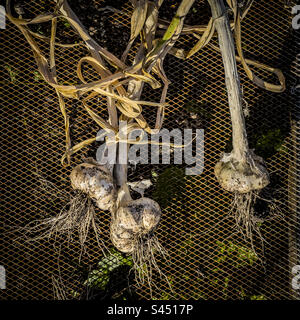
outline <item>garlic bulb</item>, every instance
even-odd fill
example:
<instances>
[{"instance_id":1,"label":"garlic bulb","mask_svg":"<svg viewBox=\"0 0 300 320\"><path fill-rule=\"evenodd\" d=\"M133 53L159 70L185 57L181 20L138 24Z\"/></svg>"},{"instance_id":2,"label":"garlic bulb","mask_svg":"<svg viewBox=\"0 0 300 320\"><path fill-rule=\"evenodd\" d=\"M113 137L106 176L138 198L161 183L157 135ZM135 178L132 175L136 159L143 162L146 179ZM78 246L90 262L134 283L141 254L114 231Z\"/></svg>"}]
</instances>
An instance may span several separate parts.
<instances>
[{"instance_id":1,"label":"garlic bulb","mask_svg":"<svg viewBox=\"0 0 300 320\"><path fill-rule=\"evenodd\" d=\"M225 154L220 161L216 164L215 169L215 174L221 186L226 190L231 192L246 193L256 190L260 190L269 184L269 175L262 158L256 155L250 149L246 158L242 160L236 160L232 154Z\"/></svg>"},{"instance_id":2,"label":"garlic bulb","mask_svg":"<svg viewBox=\"0 0 300 320\"><path fill-rule=\"evenodd\" d=\"M72 171L70 176L71 182L73 189L82 191L88 195L88 196L96 201L98 207L103 210L113 210L115 205L116 197L116 190L112 176L109 170L104 166L100 165L95 162L91 163L86 162L79 165L75 167Z\"/></svg>"},{"instance_id":3,"label":"garlic bulb","mask_svg":"<svg viewBox=\"0 0 300 320\"><path fill-rule=\"evenodd\" d=\"M131 253L134 251L135 247L135 234L127 230L123 227L120 226L117 222L118 221L112 221L111 223L110 230L110 234L111 240L114 246L120 251L124 253Z\"/></svg>"},{"instance_id":4,"label":"garlic bulb","mask_svg":"<svg viewBox=\"0 0 300 320\"><path fill-rule=\"evenodd\" d=\"M157 202L148 198L144 197L139 199L129 201L117 210L111 225L111 240L118 250L128 253L132 252L135 248L135 242L138 237L142 237L154 231L160 220L161 214L161 210Z\"/></svg>"}]
</instances>

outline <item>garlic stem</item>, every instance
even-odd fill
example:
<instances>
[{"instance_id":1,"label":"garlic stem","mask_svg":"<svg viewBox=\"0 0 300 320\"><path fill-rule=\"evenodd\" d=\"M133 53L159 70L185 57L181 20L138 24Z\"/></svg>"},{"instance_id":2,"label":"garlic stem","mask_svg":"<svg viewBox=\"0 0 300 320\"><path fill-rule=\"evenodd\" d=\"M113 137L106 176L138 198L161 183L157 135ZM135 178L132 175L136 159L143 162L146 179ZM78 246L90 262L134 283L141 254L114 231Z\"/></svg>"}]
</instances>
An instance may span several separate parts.
<instances>
[{"instance_id":1,"label":"garlic stem","mask_svg":"<svg viewBox=\"0 0 300 320\"><path fill-rule=\"evenodd\" d=\"M217 32L218 32L219 44L223 61L225 73L225 79L228 95L228 100L230 109L232 125L233 157L237 160L242 162L247 160L247 156L249 152L247 137L245 126L245 121L242 106L242 98L239 75L237 69L234 45L234 41L226 9L222 0L208 0L211 7L212 14Z\"/></svg>"}]
</instances>

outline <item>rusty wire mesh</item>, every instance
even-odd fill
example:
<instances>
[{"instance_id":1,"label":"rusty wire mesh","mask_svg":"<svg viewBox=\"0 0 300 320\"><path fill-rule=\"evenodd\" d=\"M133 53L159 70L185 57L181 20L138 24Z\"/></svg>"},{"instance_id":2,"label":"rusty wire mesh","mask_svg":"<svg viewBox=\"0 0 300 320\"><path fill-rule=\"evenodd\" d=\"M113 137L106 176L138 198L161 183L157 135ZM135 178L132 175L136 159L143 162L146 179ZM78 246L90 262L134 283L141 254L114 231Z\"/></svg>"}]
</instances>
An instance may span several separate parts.
<instances>
[{"instance_id":1,"label":"rusty wire mesh","mask_svg":"<svg viewBox=\"0 0 300 320\"><path fill-rule=\"evenodd\" d=\"M235 230L235 222L229 213L233 195L221 189L214 176L213 169L222 152L230 146L231 126L221 56L208 46L191 59L184 61L169 55L165 68L171 82L164 127L169 129L176 128L203 128L205 132L205 168L203 174L196 176L182 176L179 167L171 165L141 165L129 171L129 181L141 178L151 178L155 185L146 193L159 201L163 209L162 220L157 235L170 254L168 263L159 261L173 288L172 293L164 279L154 278L159 288L153 287L152 299L286 299L297 298L297 292L291 288L291 268L299 263L299 249L296 245L297 217L297 167L296 160L299 149L299 127L297 123L295 87L299 70L296 59L296 36L291 27L291 2L283 1L266 1L256 1L248 16L243 22L243 44L246 56L282 69L287 79L287 90L282 94L271 93L255 87L246 77L240 65L238 66L244 95L250 114L246 120L250 144L265 158L272 178L271 189L279 204L279 208L283 218L265 222L260 226L265 240L263 250L259 240L255 238L255 247L262 261L254 257L250 244ZM2 299L53 299L53 279L59 275L68 292L79 292L87 272L95 267L103 255L92 236L89 240L88 253L78 262L79 248L75 241L66 247L63 241L60 250L53 246L53 239L27 243L21 238L16 240L10 231L37 219L52 216L58 213L70 191L69 177L70 167L64 168L60 165L60 158L64 150L63 118L60 113L55 92L40 79L31 51L22 34L10 22L5 29L0 31L0 81L2 178L0 264L6 267L7 289L0 292ZM71 135L74 144L95 135L99 129L86 115L79 101L68 99L67 108L71 118ZM101 297L151 298L148 285L137 287L131 276L125 279L117 275L111 276L111 280ZM71 48L60 48L56 50L57 71L66 83L74 83L76 61L86 53L81 47ZM130 17L117 12L109 12L112 30L120 28L119 37L130 30ZM210 14L207 1L197 1L194 11L199 25L207 22ZM49 10L54 4L50 1L29 1L25 6L32 15ZM109 238L109 213L98 211L103 227L103 238L108 248L112 247ZM87 156L95 156L96 144L73 156L72 166L78 163ZM43 179L54 184L62 191L50 196L41 188ZM101 115L106 115L105 100L97 99L93 105ZM143 96L149 100L157 100L159 96L157 91L146 89ZM190 37L181 37L180 46L189 48L195 40ZM61 32L66 38L75 39L73 31L65 25ZM118 1L118 7L125 12L130 12L130 5L125 1ZM89 1L87 5L95 9L105 5L103 1ZM157 188L170 188L170 198L157 192ZM108 41L109 50L114 50L118 42L117 38ZM147 109L147 119L154 120L155 113ZM74 7L75 2L70 4L77 13L82 9ZM165 6L171 6L174 2L166 1ZM194 105L200 111L194 115ZM113 7L115 2L104 1ZM47 44L41 44L46 53ZM261 73L265 80L269 75ZM157 177L164 177L157 183Z\"/></svg>"}]
</instances>

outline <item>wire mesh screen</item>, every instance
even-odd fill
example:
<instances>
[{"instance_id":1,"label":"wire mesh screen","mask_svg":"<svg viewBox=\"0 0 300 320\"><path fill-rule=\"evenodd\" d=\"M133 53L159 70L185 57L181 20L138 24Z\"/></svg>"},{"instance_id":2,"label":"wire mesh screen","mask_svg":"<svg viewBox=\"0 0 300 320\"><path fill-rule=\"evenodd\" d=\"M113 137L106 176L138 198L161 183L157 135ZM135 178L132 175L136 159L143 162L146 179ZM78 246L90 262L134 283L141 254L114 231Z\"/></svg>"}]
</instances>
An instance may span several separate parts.
<instances>
[{"instance_id":1,"label":"wire mesh screen","mask_svg":"<svg viewBox=\"0 0 300 320\"><path fill-rule=\"evenodd\" d=\"M181 60L169 54L165 62L165 70L170 82L164 128L204 128L205 154L205 166L202 175L186 176L181 165L139 165L129 167L129 181L151 179L153 185L145 194L159 202L163 213L157 236L169 253L167 261L158 258L158 263L165 277L153 274L153 286L136 284L126 256L121 256L122 264L114 265L120 254L114 250L109 238L110 213L97 211L102 224L102 238L111 255L105 259L93 235L88 236L88 250L81 256L76 236L67 246L64 238L30 241L14 230L36 220L56 215L65 204L71 191L69 176L71 167L62 167L60 162L65 146L64 126L55 91L46 84L39 74L29 46L18 29L8 21L5 30L0 30L0 81L2 178L0 262L6 269L6 289L0 292L2 299L52 299L57 296L70 298L165 299L297 299L297 292L291 287L292 267L299 264L299 250L297 246L298 208L299 192L296 161L299 150L299 120L296 108L296 89L299 64L296 60L296 34L292 27L291 7L296 3L285 1L256 1L242 24L243 49L247 57L281 69L286 77L287 89L283 94L271 93L257 87L249 80L238 63L245 105L249 115L246 120L250 146L265 159L271 176L271 183L268 191L276 201L279 215L260 224L263 242L255 236L253 246L236 230L236 221L229 211L233 195L220 187L214 175L214 167L222 152L229 149L231 144L231 124L221 55L208 46L187 60ZM129 40L131 5L126 1L74 1L69 4L96 40L119 57ZM79 100L68 99L66 103L71 123L71 136L73 144L96 135L99 128L86 114ZM75 47L56 47L57 71L64 83L75 84L76 62L87 53L80 45ZM205 24L209 21L210 11L207 1L197 1L187 20L188 24ZM55 4L50 1L30 1L21 3L27 17L51 10ZM73 43L79 40L68 23L60 20L58 38L65 43ZM72 156L72 166L79 164L85 157L94 156L100 143L95 143ZM175 11L178 1L164 1L160 18L169 19ZM142 97L153 102L159 100L160 91L146 87ZM97 113L106 117L106 100L98 98L92 103ZM196 41L190 36L182 36L178 45L181 49L191 47ZM51 26L34 26L33 32L46 36ZM143 110L149 122L155 123L155 109ZM93 292L87 288L87 281L93 282L95 278L98 282ZM49 44L41 39L40 44L46 54ZM264 79L274 81L269 74L257 71ZM86 79L93 79L94 73L86 70ZM264 211L264 204L259 204L257 212ZM60 247L53 244L60 241Z\"/></svg>"}]
</instances>

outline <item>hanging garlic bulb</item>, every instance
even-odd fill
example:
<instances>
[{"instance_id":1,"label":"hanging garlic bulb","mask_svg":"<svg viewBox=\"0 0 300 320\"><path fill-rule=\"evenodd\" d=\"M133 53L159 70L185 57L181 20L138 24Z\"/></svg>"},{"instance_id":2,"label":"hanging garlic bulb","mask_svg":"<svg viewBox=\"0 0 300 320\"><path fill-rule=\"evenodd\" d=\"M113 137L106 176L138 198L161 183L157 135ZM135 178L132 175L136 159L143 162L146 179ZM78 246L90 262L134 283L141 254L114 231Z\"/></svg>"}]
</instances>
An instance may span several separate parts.
<instances>
[{"instance_id":1,"label":"hanging garlic bulb","mask_svg":"<svg viewBox=\"0 0 300 320\"><path fill-rule=\"evenodd\" d=\"M228 99L232 124L232 142L233 150L229 153L225 153L215 167L215 174L219 182L224 189L228 191L240 194L249 194L253 191L261 190L269 184L269 175L264 162L262 158L256 155L249 147L242 104L242 94L234 49L234 39L231 31L226 9L223 0L209 0L213 17L216 21L215 26L218 33L219 45L223 60L225 75L225 80L228 93Z\"/></svg>"},{"instance_id":2,"label":"hanging garlic bulb","mask_svg":"<svg viewBox=\"0 0 300 320\"><path fill-rule=\"evenodd\" d=\"M221 160L216 164L215 169L215 174L221 186L226 190L232 192L237 192L242 194L251 192L251 191L263 189L265 187L269 184L269 175L265 165L264 160L260 157L254 154L253 150L248 150L248 152L243 154L246 156L241 160L236 159L233 152L229 154L224 154Z\"/></svg>"},{"instance_id":3,"label":"hanging garlic bulb","mask_svg":"<svg viewBox=\"0 0 300 320\"><path fill-rule=\"evenodd\" d=\"M157 202L151 199L144 197L141 198L136 200L131 200L119 207L115 214L115 219L113 219L111 226L111 240L118 250L128 253L134 252L136 239L151 234L157 226L161 217L161 210Z\"/></svg>"},{"instance_id":4,"label":"hanging garlic bulb","mask_svg":"<svg viewBox=\"0 0 300 320\"><path fill-rule=\"evenodd\" d=\"M75 167L72 171L70 176L71 182L73 189L81 191L85 193L91 198L96 201L98 207L103 210L113 210L115 205L116 197L116 190L112 176L110 172L106 166L100 165L95 162L85 162Z\"/></svg>"}]
</instances>

